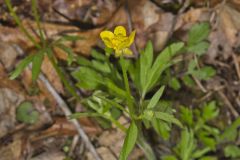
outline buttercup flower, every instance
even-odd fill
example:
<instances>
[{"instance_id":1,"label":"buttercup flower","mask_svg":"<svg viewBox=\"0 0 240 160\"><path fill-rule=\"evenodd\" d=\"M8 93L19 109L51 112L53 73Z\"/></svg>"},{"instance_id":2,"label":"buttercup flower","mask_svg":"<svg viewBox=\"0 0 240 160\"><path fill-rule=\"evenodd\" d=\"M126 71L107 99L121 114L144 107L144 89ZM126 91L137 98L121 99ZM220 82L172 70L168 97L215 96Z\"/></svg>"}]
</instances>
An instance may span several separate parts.
<instances>
[{"instance_id":1,"label":"buttercup flower","mask_svg":"<svg viewBox=\"0 0 240 160\"><path fill-rule=\"evenodd\" d=\"M115 56L118 57L122 55L131 55L133 54L131 50L129 48L131 45L133 43L136 31L133 31L129 36L129 38L126 34L126 29L122 26L117 26L114 30L114 32L108 31L102 31L100 34L100 36L104 43L108 48L111 48L115 50Z\"/></svg>"}]
</instances>

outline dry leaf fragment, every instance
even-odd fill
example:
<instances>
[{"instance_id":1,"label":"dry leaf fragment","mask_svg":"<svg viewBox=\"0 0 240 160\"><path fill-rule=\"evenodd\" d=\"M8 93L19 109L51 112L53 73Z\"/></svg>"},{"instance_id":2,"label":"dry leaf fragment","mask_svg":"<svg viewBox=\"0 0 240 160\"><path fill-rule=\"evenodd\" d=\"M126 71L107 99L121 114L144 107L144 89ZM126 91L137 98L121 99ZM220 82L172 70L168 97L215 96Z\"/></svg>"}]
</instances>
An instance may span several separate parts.
<instances>
[{"instance_id":1,"label":"dry leaf fragment","mask_svg":"<svg viewBox=\"0 0 240 160\"><path fill-rule=\"evenodd\" d=\"M216 22L212 32L209 37L209 41L211 42L208 53L210 60L214 60L218 55L222 55L223 58L226 59L230 57L233 52L233 48L237 48L240 44L240 36L238 35L240 28L240 21L239 16L240 18L240 12L239 12L230 6L231 5L225 4L227 5L220 5L216 7L216 11L217 15L216 16Z\"/></svg>"},{"instance_id":2,"label":"dry leaf fragment","mask_svg":"<svg viewBox=\"0 0 240 160\"><path fill-rule=\"evenodd\" d=\"M117 159L109 149L105 147L99 147L98 149L97 147L97 152L98 152L102 159L103 160L117 160ZM87 160L94 160L94 156L93 158L92 155L89 153L87 153Z\"/></svg>"},{"instance_id":3,"label":"dry leaf fragment","mask_svg":"<svg viewBox=\"0 0 240 160\"><path fill-rule=\"evenodd\" d=\"M31 160L62 160L66 157L64 153L56 150L51 150L53 151L45 152L37 156L30 159Z\"/></svg>"},{"instance_id":4,"label":"dry leaf fragment","mask_svg":"<svg viewBox=\"0 0 240 160\"><path fill-rule=\"evenodd\" d=\"M43 61L41 69L42 69L42 71L46 76L51 83L54 87L58 93L62 93L62 94L64 93L64 89L61 81L57 73L51 63L47 57L45 57Z\"/></svg>"}]
</instances>

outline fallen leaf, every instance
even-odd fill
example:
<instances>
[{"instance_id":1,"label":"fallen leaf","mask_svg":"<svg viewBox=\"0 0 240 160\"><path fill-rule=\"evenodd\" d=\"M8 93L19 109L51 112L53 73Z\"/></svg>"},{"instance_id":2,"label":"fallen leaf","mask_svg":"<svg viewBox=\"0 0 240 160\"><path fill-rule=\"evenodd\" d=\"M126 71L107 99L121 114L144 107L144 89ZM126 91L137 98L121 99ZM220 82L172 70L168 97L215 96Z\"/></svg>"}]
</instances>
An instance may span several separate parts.
<instances>
[{"instance_id":1,"label":"fallen leaf","mask_svg":"<svg viewBox=\"0 0 240 160\"><path fill-rule=\"evenodd\" d=\"M20 138L16 139L12 139L14 140L10 143L4 146L0 147L0 152L1 156L0 160L18 160L22 159L22 154L23 146L22 148L23 142L24 141Z\"/></svg>"},{"instance_id":2,"label":"fallen leaf","mask_svg":"<svg viewBox=\"0 0 240 160\"><path fill-rule=\"evenodd\" d=\"M15 91L14 89L0 87L0 126L0 130L1 130L0 134L0 138L7 134L15 129L16 121L16 108L24 99L24 95Z\"/></svg>"},{"instance_id":3,"label":"fallen leaf","mask_svg":"<svg viewBox=\"0 0 240 160\"><path fill-rule=\"evenodd\" d=\"M62 93L63 95L64 91L63 85L61 81L61 80L58 75L56 71L47 57L44 57L44 58L41 69L43 73L44 74L45 74L47 78L53 86L58 93Z\"/></svg>"},{"instance_id":4,"label":"fallen leaf","mask_svg":"<svg viewBox=\"0 0 240 160\"><path fill-rule=\"evenodd\" d=\"M229 58L233 52L233 48L237 48L240 44L240 36L238 35L240 28L240 21L238 17L240 16L240 12L239 12L230 6L231 5L225 4L227 5L219 5L216 9L216 14L217 12L216 18L216 22L214 25L213 31L210 35L209 37L209 41L211 42L208 52L208 57L209 55L210 60L214 60L218 55L221 55L225 60Z\"/></svg>"},{"instance_id":5,"label":"fallen leaf","mask_svg":"<svg viewBox=\"0 0 240 160\"><path fill-rule=\"evenodd\" d=\"M0 41L0 51L1 49L0 56L0 62L4 65L5 69L9 71L10 70L13 68L15 63L16 63L16 58L19 56L18 51L17 53L14 47L12 47L14 46L7 43L3 42Z\"/></svg>"},{"instance_id":6,"label":"fallen leaf","mask_svg":"<svg viewBox=\"0 0 240 160\"><path fill-rule=\"evenodd\" d=\"M116 156L111 152L112 151L105 147L100 147L96 149L97 153L101 156L102 160L117 160ZM96 159L92 156L92 154L88 152L87 155L87 160L92 160Z\"/></svg>"},{"instance_id":7,"label":"fallen leaf","mask_svg":"<svg viewBox=\"0 0 240 160\"><path fill-rule=\"evenodd\" d=\"M45 152L37 156L30 159L31 160L62 160L66 157L64 153L56 150L50 150L52 151Z\"/></svg>"},{"instance_id":8,"label":"fallen leaf","mask_svg":"<svg viewBox=\"0 0 240 160\"><path fill-rule=\"evenodd\" d=\"M76 129L74 125L64 117L57 117L53 119L55 120L54 121L53 125L45 130L38 132L40 133L36 135L31 138L31 141L36 141L50 137L55 136L63 136L67 135L68 136L73 136L77 134L78 134ZM101 129L92 122L89 121L89 119L81 120L80 118L80 123L82 126L84 130L88 135L93 136L100 133L101 131Z\"/></svg>"}]
</instances>

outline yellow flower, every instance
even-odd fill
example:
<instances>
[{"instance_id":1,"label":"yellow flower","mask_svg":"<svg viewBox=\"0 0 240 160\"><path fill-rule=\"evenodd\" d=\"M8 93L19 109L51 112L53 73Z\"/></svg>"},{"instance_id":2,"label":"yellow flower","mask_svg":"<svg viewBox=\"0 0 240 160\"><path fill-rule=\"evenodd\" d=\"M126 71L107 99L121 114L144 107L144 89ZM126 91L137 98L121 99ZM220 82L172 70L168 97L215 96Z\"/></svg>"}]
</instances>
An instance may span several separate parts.
<instances>
[{"instance_id":1,"label":"yellow flower","mask_svg":"<svg viewBox=\"0 0 240 160\"><path fill-rule=\"evenodd\" d=\"M131 50L129 48L133 42L134 41L135 33L137 32L133 31L129 36L129 38L126 34L126 29L122 26L118 26L114 29L114 33L110 31L102 31L100 34L100 36L104 43L108 48L111 48L115 50L115 56L118 57L122 55L131 55L133 54Z\"/></svg>"}]
</instances>

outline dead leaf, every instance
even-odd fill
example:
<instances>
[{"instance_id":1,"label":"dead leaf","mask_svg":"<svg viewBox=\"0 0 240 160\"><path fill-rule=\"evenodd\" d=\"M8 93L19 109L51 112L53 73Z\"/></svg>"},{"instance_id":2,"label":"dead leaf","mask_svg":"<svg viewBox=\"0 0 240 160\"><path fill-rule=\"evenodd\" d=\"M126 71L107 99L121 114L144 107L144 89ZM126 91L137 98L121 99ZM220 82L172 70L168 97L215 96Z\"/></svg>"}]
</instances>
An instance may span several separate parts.
<instances>
[{"instance_id":1,"label":"dead leaf","mask_svg":"<svg viewBox=\"0 0 240 160\"><path fill-rule=\"evenodd\" d=\"M0 87L0 125L0 130L1 130L0 134L0 138L7 134L15 129L16 121L16 108L24 99L24 95L19 93L12 89L8 88L2 88Z\"/></svg>"},{"instance_id":2,"label":"dead leaf","mask_svg":"<svg viewBox=\"0 0 240 160\"><path fill-rule=\"evenodd\" d=\"M22 159L21 155L22 151L22 140L20 139L16 139L12 141L13 142L3 147L0 147L0 156L1 154L0 160L20 160Z\"/></svg>"},{"instance_id":3,"label":"dead leaf","mask_svg":"<svg viewBox=\"0 0 240 160\"><path fill-rule=\"evenodd\" d=\"M32 137L31 140L32 141L36 141L50 137L55 136L65 136L63 135L73 136L77 134L77 131L74 125L69 121L65 118L57 117L54 120L55 122L51 127L46 129L47 130L40 131L40 133L39 134ZM85 131L89 136L93 136L100 133L101 131L101 129L88 119L84 118L86 119L82 120L80 118L80 123Z\"/></svg>"},{"instance_id":4,"label":"dead leaf","mask_svg":"<svg viewBox=\"0 0 240 160\"><path fill-rule=\"evenodd\" d=\"M117 160L117 159L109 149L105 147L100 147L96 149L97 153L101 156L102 160ZM94 160L95 159L92 155L92 154L88 152L87 155L87 160Z\"/></svg>"},{"instance_id":5,"label":"dead leaf","mask_svg":"<svg viewBox=\"0 0 240 160\"><path fill-rule=\"evenodd\" d=\"M100 135L98 140L100 145L105 147L109 148L110 151L114 153L114 155L119 156L120 152L121 151L125 136L125 133L118 129L114 130L108 131L105 131ZM138 148L136 146L129 157L129 160L134 160L139 159L143 156L143 152ZM103 160L108 160L107 158L105 159L103 157Z\"/></svg>"},{"instance_id":6,"label":"dead leaf","mask_svg":"<svg viewBox=\"0 0 240 160\"><path fill-rule=\"evenodd\" d=\"M45 152L37 156L30 159L31 160L62 160L66 157L64 153L56 150L56 151L55 150L51 151Z\"/></svg>"},{"instance_id":7,"label":"dead leaf","mask_svg":"<svg viewBox=\"0 0 240 160\"><path fill-rule=\"evenodd\" d=\"M14 66L15 62L16 64L16 59L19 55L14 48L13 45L11 45L7 43L1 42L0 40L0 51L1 49L0 56L0 61L4 66L6 70L11 70Z\"/></svg>"},{"instance_id":8,"label":"dead leaf","mask_svg":"<svg viewBox=\"0 0 240 160\"><path fill-rule=\"evenodd\" d=\"M240 16L240 13L229 5L225 4L227 5L219 5L216 9L216 14L217 12L216 18L216 22L214 25L213 31L210 35L209 40L211 43L208 53L210 60L214 60L218 55L221 55L225 60L229 58L233 52L233 48L238 48L236 47L240 45L240 36L238 35L240 28L240 21L238 17Z\"/></svg>"},{"instance_id":9,"label":"dead leaf","mask_svg":"<svg viewBox=\"0 0 240 160\"><path fill-rule=\"evenodd\" d=\"M99 39L99 33L101 32L102 28L92 29L94 30L80 31L78 27L60 25L58 24L42 23L42 25L46 33L49 38L54 39L58 38L60 33L66 33L70 32L72 36L73 35L81 37L83 39L73 43L66 42L65 45L72 48L74 52L78 53L79 54L81 53L89 56L91 48L92 47L96 44ZM22 47L23 47L23 50L26 50L30 48L35 47L34 46L19 29L20 28L11 28L3 26L0 26L0 40L4 42L13 43L17 44ZM22 22L25 27L27 27L28 32L33 35L33 37L37 40L35 41L39 41L39 38L35 36L37 35L31 30L36 30L37 26L36 26L35 22L28 20L23 20Z\"/></svg>"},{"instance_id":10,"label":"dead leaf","mask_svg":"<svg viewBox=\"0 0 240 160\"><path fill-rule=\"evenodd\" d=\"M60 93L64 94L64 89L61 81L57 73L51 63L47 57L45 57L43 61L41 69L43 73L44 74L45 74L47 78L53 86L58 93Z\"/></svg>"},{"instance_id":11,"label":"dead leaf","mask_svg":"<svg viewBox=\"0 0 240 160\"><path fill-rule=\"evenodd\" d=\"M102 133L104 134L101 134L98 140L100 144L100 145L108 147L115 153L120 153L122 146L124 141L125 135L122 131L118 130L113 130L109 131L106 131Z\"/></svg>"}]
</instances>

